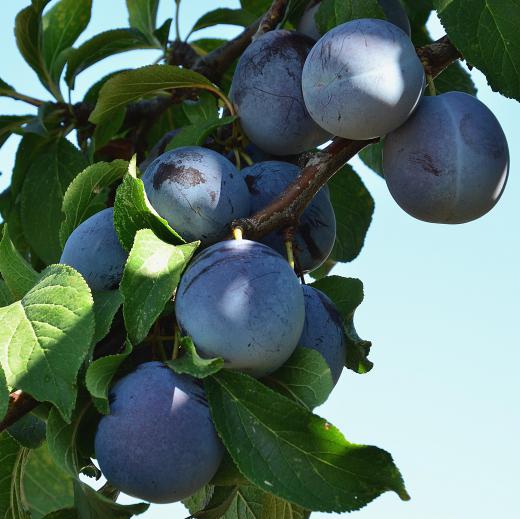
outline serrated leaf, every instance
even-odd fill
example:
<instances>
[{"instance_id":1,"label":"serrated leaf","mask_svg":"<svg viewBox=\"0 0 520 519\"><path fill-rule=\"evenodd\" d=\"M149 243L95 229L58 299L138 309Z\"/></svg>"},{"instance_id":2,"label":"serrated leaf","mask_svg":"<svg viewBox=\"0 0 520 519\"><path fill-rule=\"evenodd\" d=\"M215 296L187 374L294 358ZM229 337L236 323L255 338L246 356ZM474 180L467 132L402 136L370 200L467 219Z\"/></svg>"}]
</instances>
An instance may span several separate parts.
<instances>
[{"instance_id":1,"label":"serrated leaf","mask_svg":"<svg viewBox=\"0 0 520 519\"><path fill-rule=\"evenodd\" d=\"M262 514L261 519L307 519L311 513L302 508L270 494L265 493L262 502Z\"/></svg>"},{"instance_id":2,"label":"serrated leaf","mask_svg":"<svg viewBox=\"0 0 520 519\"><path fill-rule=\"evenodd\" d=\"M11 180L11 187L13 199L16 199L21 192L26 176L27 172L37 156L41 153L43 148L49 145L47 140L33 134L25 134L21 140L16 153L15 163Z\"/></svg>"},{"instance_id":3,"label":"serrated leaf","mask_svg":"<svg viewBox=\"0 0 520 519\"><path fill-rule=\"evenodd\" d=\"M383 178L384 178L383 169L383 160L382 153L384 144L384 140L382 138L379 142L369 145L363 149L358 153L359 158L363 161L364 164L377 174Z\"/></svg>"},{"instance_id":4,"label":"serrated leaf","mask_svg":"<svg viewBox=\"0 0 520 519\"><path fill-rule=\"evenodd\" d=\"M235 499L239 488L234 486L228 487L221 486L223 487L215 487L210 500L204 508L190 515L188 519L219 519L223 517Z\"/></svg>"},{"instance_id":5,"label":"serrated leaf","mask_svg":"<svg viewBox=\"0 0 520 519\"><path fill-rule=\"evenodd\" d=\"M149 508L149 504L145 503L140 503L129 505L124 505L116 503L80 481L74 480L75 500L79 519L126 519L145 512Z\"/></svg>"},{"instance_id":6,"label":"serrated leaf","mask_svg":"<svg viewBox=\"0 0 520 519\"><path fill-rule=\"evenodd\" d=\"M53 461L48 450L48 446L45 444L36 450L32 450L29 454L23 477L23 485L25 497L28 503L31 514L31 519L41 519L48 514L64 508L73 506L73 491L72 478L59 468Z\"/></svg>"},{"instance_id":7,"label":"serrated leaf","mask_svg":"<svg viewBox=\"0 0 520 519\"><path fill-rule=\"evenodd\" d=\"M0 364L0 421L3 419L8 409L9 401L9 394L10 396L9 390L4 372Z\"/></svg>"},{"instance_id":8,"label":"serrated leaf","mask_svg":"<svg viewBox=\"0 0 520 519\"><path fill-rule=\"evenodd\" d=\"M218 119L218 111L217 100L214 95L208 92L201 92L198 97L198 101L187 100L182 103L182 107L183 111L190 123L194 124L203 123L207 121Z\"/></svg>"},{"instance_id":9,"label":"serrated leaf","mask_svg":"<svg viewBox=\"0 0 520 519\"><path fill-rule=\"evenodd\" d=\"M129 22L130 26L138 30L147 37L150 42L157 43L154 33L156 26L157 13L159 0L126 0L127 9L129 14Z\"/></svg>"},{"instance_id":10,"label":"serrated leaf","mask_svg":"<svg viewBox=\"0 0 520 519\"><path fill-rule=\"evenodd\" d=\"M155 38L159 41L161 47L165 48L167 47L170 30L173 19L168 17L159 28L155 30L153 34Z\"/></svg>"},{"instance_id":11,"label":"serrated leaf","mask_svg":"<svg viewBox=\"0 0 520 519\"><path fill-rule=\"evenodd\" d=\"M59 234L61 246L63 247L68 237L77 226L85 220L100 210L100 207L93 203L100 191L123 178L128 168L128 161L116 160L110 163L104 162L99 162L89 166L76 176L68 187L63 198L62 211L65 217L61 223Z\"/></svg>"},{"instance_id":12,"label":"serrated leaf","mask_svg":"<svg viewBox=\"0 0 520 519\"><path fill-rule=\"evenodd\" d=\"M211 89L215 88L209 80L200 74L185 68L167 65L152 65L120 73L107 81L100 91L97 104L89 119L93 124L100 124L104 121L108 120L117 109L145 96L162 93L173 88L192 88Z\"/></svg>"},{"instance_id":13,"label":"serrated leaf","mask_svg":"<svg viewBox=\"0 0 520 519\"><path fill-rule=\"evenodd\" d=\"M23 125L29 122L33 119L34 115L0 115L0 147L4 144L11 134L18 133Z\"/></svg>"},{"instance_id":14,"label":"serrated leaf","mask_svg":"<svg viewBox=\"0 0 520 519\"><path fill-rule=\"evenodd\" d=\"M298 347L286 363L278 370L267 378L269 385L295 401L307 409L311 410L325 402L330 394L334 386L330 369L327 363L321 354L315 350L307 348Z\"/></svg>"},{"instance_id":15,"label":"serrated leaf","mask_svg":"<svg viewBox=\"0 0 520 519\"><path fill-rule=\"evenodd\" d=\"M214 491L214 486L210 485L205 485L196 492L187 498L182 500L183 505L192 513L196 512L203 509L210 501Z\"/></svg>"},{"instance_id":16,"label":"serrated leaf","mask_svg":"<svg viewBox=\"0 0 520 519\"><path fill-rule=\"evenodd\" d=\"M96 151L102 148L117 136L125 119L126 113L126 107L120 107L118 110L113 112L110 120L106 120L96 126L93 134L94 144L94 148Z\"/></svg>"},{"instance_id":17,"label":"serrated leaf","mask_svg":"<svg viewBox=\"0 0 520 519\"><path fill-rule=\"evenodd\" d=\"M78 519L78 515L76 509L72 508L66 508L68 509L63 509L52 512L44 517L43 519Z\"/></svg>"},{"instance_id":18,"label":"serrated leaf","mask_svg":"<svg viewBox=\"0 0 520 519\"><path fill-rule=\"evenodd\" d=\"M52 408L48 416L47 423L47 442L50 455L56 465L67 474L73 478L77 477L82 467L89 464L90 460L85 457L78 449L78 438L81 432L83 421L91 409L91 404L90 400L82 396L79 400L69 422L65 421L56 408Z\"/></svg>"},{"instance_id":19,"label":"serrated leaf","mask_svg":"<svg viewBox=\"0 0 520 519\"><path fill-rule=\"evenodd\" d=\"M220 358L205 359L200 357L197 352L192 340L190 337L182 337L180 340L180 345L183 351L183 355L173 360L166 362L169 368L175 372L181 374L187 374L197 378L205 378L216 373L222 369L224 365L224 360Z\"/></svg>"},{"instance_id":20,"label":"serrated leaf","mask_svg":"<svg viewBox=\"0 0 520 519\"><path fill-rule=\"evenodd\" d=\"M40 447L45 440L46 434L46 422L33 414L27 414L18 420L7 429L8 434L15 439L21 446L33 449Z\"/></svg>"},{"instance_id":21,"label":"serrated leaf","mask_svg":"<svg viewBox=\"0 0 520 519\"><path fill-rule=\"evenodd\" d=\"M15 248L10 238L7 223L3 227L2 237L0 241L0 272L4 281L12 296L16 300L22 298L37 282L39 275Z\"/></svg>"},{"instance_id":22,"label":"serrated leaf","mask_svg":"<svg viewBox=\"0 0 520 519\"><path fill-rule=\"evenodd\" d=\"M335 174L329 183L331 201L335 212L337 225L336 240L331 254L330 259L340 262L350 262L358 256L364 244L365 237L371 222L374 209L374 201L360 178L354 171L350 165L346 164L342 169Z\"/></svg>"},{"instance_id":23,"label":"serrated leaf","mask_svg":"<svg viewBox=\"0 0 520 519\"><path fill-rule=\"evenodd\" d=\"M7 286L7 285L3 279L0 279L0 307L8 306L9 305L15 301L15 299L12 295Z\"/></svg>"},{"instance_id":24,"label":"serrated leaf","mask_svg":"<svg viewBox=\"0 0 520 519\"><path fill-rule=\"evenodd\" d=\"M123 301L123 295L117 290L110 290L108 291L98 291L93 294L95 322L95 331L92 343L94 345L100 341L109 333L113 320Z\"/></svg>"},{"instance_id":25,"label":"serrated leaf","mask_svg":"<svg viewBox=\"0 0 520 519\"><path fill-rule=\"evenodd\" d=\"M339 276L330 276L314 282L311 286L325 293L334 303L342 316L346 338L346 346L347 352L346 363L346 367L360 374L368 373L372 369L373 364L368 358L372 342L361 339L358 335L355 329L353 320L355 311L364 298L362 281L354 278L343 278Z\"/></svg>"},{"instance_id":26,"label":"serrated leaf","mask_svg":"<svg viewBox=\"0 0 520 519\"><path fill-rule=\"evenodd\" d=\"M109 414L108 392L111 381L122 363L132 351L132 345L130 341L126 340L123 351L120 353L99 358L88 366L85 378L86 386L93 398L94 403L99 412L103 414Z\"/></svg>"},{"instance_id":27,"label":"serrated leaf","mask_svg":"<svg viewBox=\"0 0 520 519\"><path fill-rule=\"evenodd\" d=\"M70 419L76 397L76 379L78 371L89 351L94 329L93 301L89 288L81 276L73 269L64 265L53 265L44 270L39 281L21 300L11 305L0 309L0 360L9 385L14 388L26 391L39 401L47 401L55 405L66 420Z\"/></svg>"},{"instance_id":28,"label":"serrated leaf","mask_svg":"<svg viewBox=\"0 0 520 519\"><path fill-rule=\"evenodd\" d=\"M116 192L114 207L114 224L120 240L123 246L126 250L130 251L132 247L136 233L141 229L152 229L156 235L164 241L174 244L182 244L186 241L171 228L166 220L158 215L150 204L146 196L143 182L139 179L127 173Z\"/></svg>"},{"instance_id":29,"label":"serrated leaf","mask_svg":"<svg viewBox=\"0 0 520 519\"><path fill-rule=\"evenodd\" d=\"M65 76L68 87L73 88L77 76L83 71L94 64L110 56L131 50L157 48L157 44L151 44L144 34L135 29L129 28L121 28L103 32L96 35L72 51L67 60L67 70Z\"/></svg>"},{"instance_id":30,"label":"serrated leaf","mask_svg":"<svg viewBox=\"0 0 520 519\"><path fill-rule=\"evenodd\" d=\"M138 345L148 334L150 329L163 310L166 304L172 297L180 279L181 274L200 243L195 242L184 245L174 246L164 242L148 228L137 231L123 274L120 286L120 290L124 297L123 312L126 327L131 342Z\"/></svg>"},{"instance_id":31,"label":"serrated leaf","mask_svg":"<svg viewBox=\"0 0 520 519\"><path fill-rule=\"evenodd\" d=\"M384 12L379 4L377 0L322 0L319 8L315 16L317 26L321 33L324 34L338 25L356 19L367 18L386 19Z\"/></svg>"},{"instance_id":32,"label":"serrated leaf","mask_svg":"<svg viewBox=\"0 0 520 519\"><path fill-rule=\"evenodd\" d=\"M258 381L246 375L226 370L204 380L214 423L224 444L240 470L249 480L263 490L311 510L330 512L340 512L358 510L383 493L394 490L403 500L409 499L401 476L390 455L379 448L352 444L331 424L285 397L271 390Z\"/></svg>"},{"instance_id":33,"label":"serrated leaf","mask_svg":"<svg viewBox=\"0 0 520 519\"><path fill-rule=\"evenodd\" d=\"M166 146L166 150L170 150L185 146L190 146L194 145L201 146L205 144L207 138L218 128L232 123L236 118L236 116L226 116L219 119L210 120L205 123L201 123L180 128L180 130Z\"/></svg>"},{"instance_id":34,"label":"serrated leaf","mask_svg":"<svg viewBox=\"0 0 520 519\"><path fill-rule=\"evenodd\" d=\"M518 29L520 25L520 10L518 0L503 0L496 2L491 2L487 0L434 0L434 5L437 10L439 17L451 40L467 61L484 73L492 89L499 92L505 96L520 100L520 35Z\"/></svg>"},{"instance_id":35,"label":"serrated leaf","mask_svg":"<svg viewBox=\"0 0 520 519\"><path fill-rule=\"evenodd\" d=\"M190 32L190 36L194 32L206 28L221 24L246 27L256 21L258 16L243 9L218 8L208 12L201 16L195 23Z\"/></svg>"},{"instance_id":36,"label":"serrated leaf","mask_svg":"<svg viewBox=\"0 0 520 519\"><path fill-rule=\"evenodd\" d=\"M42 33L43 46L42 50L45 66L54 82L58 83L65 64L68 53L67 52L87 26L90 20L92 3L92 0L59 0L44 16L42 21L43 35Z\"/></svg>"},{"instance_id":37,"label":"serrated leaf","mask_svg":"<svg viewBox=\"0 0 520 519\"><path fill-rule=\"evenodd\" d=\"M64 193L75 176L87 166L87 162L78 149L66 139L62 138L47 147L42 148L32 157L33 163L28 169L21 193L21 216L24 233L29 243L39 257L47 263L57 262L60 257L62 249L60 244L59 235L62 217L61 211ZM44 195L45 204L41 202Z\"/></svg>"}]
</instances>

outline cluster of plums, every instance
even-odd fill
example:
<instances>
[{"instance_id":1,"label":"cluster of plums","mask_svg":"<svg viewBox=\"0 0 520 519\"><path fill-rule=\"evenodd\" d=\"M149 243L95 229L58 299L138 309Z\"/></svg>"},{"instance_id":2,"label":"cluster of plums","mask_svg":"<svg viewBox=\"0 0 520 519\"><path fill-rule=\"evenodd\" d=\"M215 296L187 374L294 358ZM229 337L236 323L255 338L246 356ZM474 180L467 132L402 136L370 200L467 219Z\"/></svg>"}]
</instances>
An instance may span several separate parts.
<instances>
[{"instance_id":1,"label":"cluster of plums","mask_svg":"<svg viewBox=\"0 0 520 519\"><path fill-rule=\"evenodd\" d=\"M318 40L313 7L303 16L298 32L274 30L256 39L240 57L230 91L247 138L263 153L281 157L306 151L326 142L333 135L359 140L384 137L384 175L393 196L408 213L431 222L460 223L480 217L496 203L503 189L508 173L508 149L505 137L494 115L474 97L456 92L423 98L426 76L409 37L409 23L399 2L378 0L390 21L368 19L356 20L334 28ZM244 239L229 239L231 221L254 213L277 197L299 175L299 167L282 160L259 161L239 172L226 157L210 149L194 146L167 151L149 164L142 178L150 204L186 241L201 240L201 250L185 271L175 294L175 315L181 331L192 338L199 354L206 358L221 357L225 366L261 378L278 370L299 345L319 351L329 365L334 383L338 381L345 362L346 347L341 317L329 297L314 288L302 284L285 258L285 236L277 231L257 242ZM160 362L147 362L114 384L110 392L110 415L101 418L95 440L96 457L109 482L125 493L154 502L171 502L183 499L211 480L221 461L223 449L214 427L200 381L175 373ZM93 291L117 289L127 257L114 230L112 207L87 219L70 234L60 261L78 269ZM335 242L336 222L327 187L318 193L303 214L292 240L301 273L316 269L329 255Z\"/></svg>"}]
</instances>

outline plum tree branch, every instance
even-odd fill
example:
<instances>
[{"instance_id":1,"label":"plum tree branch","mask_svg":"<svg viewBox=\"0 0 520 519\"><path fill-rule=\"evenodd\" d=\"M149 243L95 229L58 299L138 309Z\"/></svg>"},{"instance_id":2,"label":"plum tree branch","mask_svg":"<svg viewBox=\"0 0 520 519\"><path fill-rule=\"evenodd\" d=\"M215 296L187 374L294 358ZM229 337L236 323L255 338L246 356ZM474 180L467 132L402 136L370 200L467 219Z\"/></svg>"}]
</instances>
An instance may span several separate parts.
<instances>
[{"instance_id":1,"label":"plum tree branch","mask_svg":"<svg viewBox=\"0 0 520 519\"><path fill-rule=\"evenodd\" d=\"M278 25L284 17L288 6L289 0L274 0L270 7L261 20L257 31L253 38L254 39L258 38Z\"/></svg>"},{"instance_id":2,"label":"plum tree branch","mask_svg":"<svg viewBox=\"0 0 520 519\"><path fill-rule=\"evenodd\" d=\"M315 195L340 168L366 146L379 140L355 141L336 137L324 150L314 154L307 160L298 178L275 200L252 216L236 220L232 224L233 228L240 227L246 238L257 239L277 229L296 225L300 216ZM424 65L427 73L434 77L438 76L449 65L462 57L459 51L453 46L448 37L445 36L437 41L418 49L417 53Z\"/></svg>"},{"instance_id":3,"label":"plum tree branch","mask_svg":"<svg viewBox=\"0 0 520 519\"><path fill-rule=\"evenodd\" d=\"M2 421L0 421L0 433L11 426L17 421L30 412L40 403L29 395L21 391L15 391L9 395L9 404L7 412Z\"/></svg>"}]
</instances>

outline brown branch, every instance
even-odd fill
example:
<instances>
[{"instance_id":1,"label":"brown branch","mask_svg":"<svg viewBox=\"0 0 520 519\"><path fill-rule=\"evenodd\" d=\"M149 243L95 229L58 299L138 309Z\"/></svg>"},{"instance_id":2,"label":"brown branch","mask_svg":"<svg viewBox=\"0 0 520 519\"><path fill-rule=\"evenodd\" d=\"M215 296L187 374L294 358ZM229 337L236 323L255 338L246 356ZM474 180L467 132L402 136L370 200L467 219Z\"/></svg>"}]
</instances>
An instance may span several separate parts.
<instances>
[{"instance_id":1,"label":"brown branch","mask_svg":"<svg viewBox=\"0 0 520 519\"><path fill-rule=\"evenodd\" d=\"M274 0L268 10L263 17L260 23L257 31L253 39L255 39L261 36L267 32L274 29L283 19L285 15L288 6L289 0Z\"/></svg>"},{"instance_id":2,"label":"brown branch","mask_svg":"<svg viewBox=\"0 0 520 519\"><path fill-rule=\"evenodd\" d=\"M4 418L0 423L0 432L1 432L8 428L24 416L33 410L39 403L29 395L21 391L15 391L9 395L9 405L8 410Z\"/></svg>"},{"instance_id":3,"label":"brown branch","mask_svg":"<svg viewBox=\"0 0 520 519\"><path fill-rule=\"evenodd\" d=\"M366 146L379 140L363 141L354 141L336 137L329 146L322 151L315 153L306 161L305 165L297 179L274 201L252 216L236 220L232 224L233 228L240 227L246 238L257 239L276 229L296 224L300 216L315 195L340 168ZM447 67L462 56L445 35L441 40L416 50L428 73L434 78Z\"/></svg>"}]
</instances>

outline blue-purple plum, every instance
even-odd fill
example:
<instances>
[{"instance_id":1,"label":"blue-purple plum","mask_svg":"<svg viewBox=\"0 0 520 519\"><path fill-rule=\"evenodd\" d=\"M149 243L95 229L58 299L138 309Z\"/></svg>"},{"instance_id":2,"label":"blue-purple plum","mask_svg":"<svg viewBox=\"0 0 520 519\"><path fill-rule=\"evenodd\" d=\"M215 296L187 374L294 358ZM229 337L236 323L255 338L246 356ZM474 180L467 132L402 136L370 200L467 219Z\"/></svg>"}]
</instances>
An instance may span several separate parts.
<instances>
[{"instance_id":1,"label":"blue-purple plum","mask_svg":"<svg viewBox=\"0 0 520 519\"><path fill-rule=\"evenodd\" d=\"M171 503L188 497L211 480L219 467L223 454L223 448L213 425L204 391L198 382L188 376L176 374L160 362L148 362L139 366L136 370L118 381L109 392L110 414L103 417L99 423L95 438L95 452L100 468L110 484L127 494L148 501L158 503Z\"/></svg>"},{"instance_id":2,"label":"blue-purple plum","mask_svg":"<svg viewBox=\"0 0 520 519\"><path fill-rule=\"evenodd\" d=\"M411 33L410 21L400 0L377 0L384 13L387 20L395 25L405 32L409 37ZM305 11L301 18L297 27L298 32L300 32L316 40L317 40L322 36L318 29L315 18L317 12L320 6L320 3L318 3L305 10Z\"/></svg>"},{"instance_id":3,"label":"blue-purple plum","mask_svg":"<svg viewBox=\"0 0 520 519\"><path fill-rule=\"evenodd\" d=\"M452 224L464 223L479 218L492 209L501 196L507 180L509 168L509 154L507 140L499 123L491 111L475 97L459 92L451 92L433 97L425 97L412 117L402 126L386 137L383 153L384 176L391 194L401 208L414 217L428 222Z\"/></svg>"},{"instance_id":4,"label":"blue-purple plum","mask_svg":"<svg viewBox=\"0 0 520 519\"><path fill-rule=\"evenodd\" d=\"M302 215L294 237L293 244L298 261L298 267L304 272L308 272L317 268L327 259L334 245L336 234L336 221L327 186L317 193ZM251 195L251 212L254 213L266 206L283 192L285 188L293 182L301 171L299 167L290 163L278 161L260 162L242 170ZM285 255L285 245L282 231L275 231L261 239L262 243L269 245L282 255Z\"/></svg>"},{"instance_id":5,"label":"blue-purple plum","mask_svg":"<svg viewBox=\"0 0 520 519\"><path fill-rule=\"evenodd\" d=\"M338 382L346 361L346 346L342 318L337 308L326 294L310 286L304 285L303 289L305 301L305 310L306 314L304 328L299 342L300 346L318 351L324 358L330 368L334 385Z\"/></svg>"},{"instance_id":6,"label":"blue-purple plum","mask_svg":"<svg viewBox=\"0 0 520 519\"><path fill-rule=\"evenodd\" d=\"M315 123L306 110L302 95L301 75L303 66L308 53L314 44L314 40L304 35L284 30L274 30L263 35L250 44L240 58L233 77L230 95L236 106L242 127L248 138L257 146L265 151L279 156L295 154L311 149L327 141L330 136L319 126Z\"/></svg>"},{"instance_id":7,"label":"blue-purple plum","mask_svg":"<svg viewBox=\"0 0 520 519\"><path fill-rule=\"evenodd\" d=\"M225 367L242 371L256 377L260 377L276 370L290 357L297 345L302 332L305 316L303 292L297 277L285 259L272 249L260 243L247 240L231 240L218 243L206 249L196 257L183 275L176 294L175 303L177 320L183 332L191 336L199 354L205 358L219 357L225 360Z\"/></svg>"},{"instance_id":8,"label":"blue-purple plum","mask_svg":"<svg viewBox=\"0 0 520 519\"><path fill-rule=\"evenodd\" d=\"M357 140L369 139L382 136L394 130L406 121L416 107L422 95L424 84L424 70L410 39L404 32L390 22L377 19L359 19L339 25L324 35L311 50L304 65L302 77L302 90L307 109L316 122L328 132L341 137Z\"/></svg>"},{"instance_id":9,"label":"blue-purple plum","mask_svg":"<svg viewBox=\"0 0 520 519\"><path fill-rule=\"evenodd\" d=\"M170 225L187 241L200 240L205 246L225 237L230 231L229 225L232 220L249 215L249 197L247 187L242 176L228 159L213 150L196 146L188 146L169 151L156 158L147 168L142 178L149 201L158 214L167 220Z\"/></svg>"},{"instance_id":10,"label":"blue-purple plum","mask_svg":"<svg viewBox=\"0 0 520 519\"><path fill-rule=\"evenodd\" d=\"M128 255L121 245L114 227L113 218L113 208L107 208L90 217L79 225L70 235L66 242L59 263L67 264L80 272L92 291L110 290L118 287Z\"/></svg>"}]
</instances>

